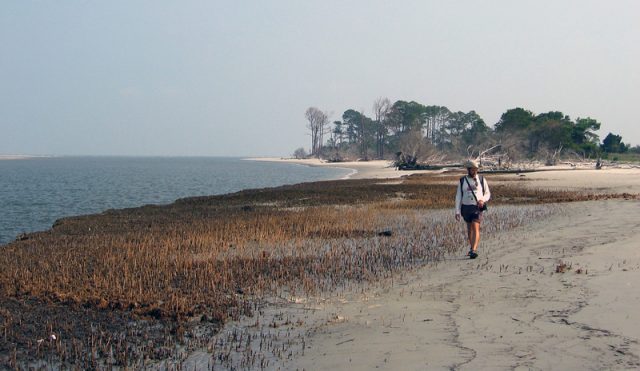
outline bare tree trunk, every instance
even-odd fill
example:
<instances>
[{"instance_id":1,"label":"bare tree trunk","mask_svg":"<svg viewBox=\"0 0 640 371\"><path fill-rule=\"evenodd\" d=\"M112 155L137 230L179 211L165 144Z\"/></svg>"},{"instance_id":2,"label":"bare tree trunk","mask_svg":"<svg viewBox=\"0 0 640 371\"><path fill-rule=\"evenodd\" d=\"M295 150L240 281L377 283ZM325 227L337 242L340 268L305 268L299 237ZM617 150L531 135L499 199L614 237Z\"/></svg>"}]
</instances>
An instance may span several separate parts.
<instances>
[{"instance_id":1,"label":"bare tree trunk","mask_svg":"<svg viewBox=\"0 0 640 371\"><path fill-rule=\"evenodd\" d=\"M366 143L366 139L365 134L366 136L365 123L365 118L364 113L362 110L360 113L360 121L361 119L360 126L360 130L361 150L361 156L365 159L367 159Z\"/></svg>"},{"instance_id":2,"label":"bare tree trunk","mask_svg":"<svg viewBox=\"0 0 640 371\"><path fill-rule=\"evenodd\" d=\"M376 136L376 156L381 159L383 158L384 154L384 148L385 128L384 123L386 120L392 105L389 99L385 98L379 97L374 102L373 108L377 125Z\"/></svg>"},{"instance_id":3,"label":"bare tree trunk","mask_svg":"<svg viewBox=\"0 0 640 371\"><path fill-rule=\"evenodd\" d=\"M311 150L313 155L319 158L323 142L323 138L328 122L328 115L324 112L315 107L309 107L305 113L305 117L308 119L307 128L311 131L312 143Z\"/></svg>"}]
</instances>

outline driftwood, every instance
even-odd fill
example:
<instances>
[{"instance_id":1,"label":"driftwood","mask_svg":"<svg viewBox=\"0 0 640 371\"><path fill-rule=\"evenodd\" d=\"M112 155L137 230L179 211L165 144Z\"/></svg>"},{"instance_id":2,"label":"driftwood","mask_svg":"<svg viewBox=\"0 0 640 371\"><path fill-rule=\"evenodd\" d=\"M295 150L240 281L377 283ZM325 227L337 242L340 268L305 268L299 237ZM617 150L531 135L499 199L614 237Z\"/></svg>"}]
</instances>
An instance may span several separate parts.
<instances>
[{"instance_id":1,"label":"driftwood","mask_svg":"<svg viewBox=\"0 0 640 371\"><path fill-rule=\"evenodd\" d=\"M477 172L484 174L511 174L530 173L540 171L539 169L498 169L492 170L494 169L489 169L487 170L480 170Z\"/></svg>"},{"instance_id":2,"label":"driftwood","mask_svg":"<svg viewBox=\"0 0 640 371\"><path fill-rule=\"evenodd\" d=\"M551 167L540 161L512 162L499 159L495 161L493 159L489 160L484 160L478 173L491 174L514 174L547 171L596 169L598 164L593 162L575 162L565 161L560 163L567 166L561 168ZM460 169L464 169L464 163L454 162L456 163L444 163L405 165L397 166L399 170L427 170ZM599 167L616 168L639 168L640 166L625 164L625 165L610 163L605 164L601 162Z\"/></svg>"},{"instance_id":3,"label":"driftwood","mask_svg":"<svg viewBox=\"0 0 640 371\"><path fill-rule=\"evenodd\" d=\"M446 155L432 155L418 163L419 160L417 156L403 153L404 152L396 152L396 159L393 165L399 170L440 170L451 166L442 164L442 163ZM437 165L431 165L435 163Z\"/></svg>"},{"instance_id":4,"label":"driftwood","mask_svg":"<svg viewBox=\"0 0 640 371\"><path fill-rule=\"evenodd\" d=\"M435 165L417 164L413 165L401 164L397 166L398 170L440 170L451 167L452 166L444 165Z\"/></svg>"}]
</instances>

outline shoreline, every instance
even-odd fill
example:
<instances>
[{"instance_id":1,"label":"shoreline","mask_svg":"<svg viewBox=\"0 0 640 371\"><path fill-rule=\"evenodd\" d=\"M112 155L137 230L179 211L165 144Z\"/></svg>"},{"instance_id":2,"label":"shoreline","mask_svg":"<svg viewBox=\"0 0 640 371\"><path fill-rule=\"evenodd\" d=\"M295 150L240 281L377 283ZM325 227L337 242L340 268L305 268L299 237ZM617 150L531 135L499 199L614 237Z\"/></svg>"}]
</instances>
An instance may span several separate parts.
<instances>
[{"instance_id":1,"label":"shoreline","mask_svg":"<svg viewBox=\"0 0 640 371\"><path fill-rule=\"evenodd\" d=\"M0 247L7 245L13 242L20 236L34 233L45 232L52 228L56 220L61 219L85 216L89 216L102 213L108 210L114 209L114 206L105 206L104 208L93 211L77 212L66 210L58 215L46 225L37 226L29 225L19 229L16 233L6 232L0 229ZM204 197L230 194L247 190L269 188L287 185L290 184L284 181L275 185L267 185L261 184L257 186L253 185L246 185L242 188L227 190L220 194L212 193L206 193L200 194L194 193L181 196L169 200L158 202L151 201L136 203L129 205L115 207L115 210L142 207L146 205L154 205L158 206L173 203L183 198ZM38 159L72 159L76 158L85 159L136 158L162 158L157 156L111 156L107 155L91 156L86 155L78 156L36 155L15 155L0 155L0 161L6 161L7 166L13 161L17 163L21 161ZM352 177L359 171L351 167L335 167L342 169L347 169L352 172L344 176L332 178L330 180L352 179ZM314 182L320 180L316 178L309 179L297 179L296 183ZM248 160L241 157L233 157L234 160ZM168 157L171 158L185 158L177 156ZM299 164L306 166L308 164Z\"/></svg>"},{"instance_id":2,"label":"shoreline","mask_svg":"<svg viewBox=\"0 0 640 371\"><path fill-rule=\"evenodd\" d=\"M0 155L0 161L18 160L22 160L38 158L48 158L52 156L46 156L26 155Z\"/></svg>"},{"instance_id":3,"label":"shoreline","mask_svg":"<svg viewBox=\"0 0 640 371\"><path fill-rule=\"evenodd\" d=\"M246 158L243 160L262 162L273 162L297 164L313 167L328 167L346 169L352 170L354 172L342 179L395 179L414 174L435 174L442 173L444 170L396 170L393 166L393 161L383 160L359 161L336 162L332 163L323 161L319 159L295 159L291 158L260 157L256 158Z\"/></svg>"},{"instance_id":4,"label":"shoreline","mask_svg":"<svg viewBox=\"0 0 640 371\"><path fill-rule=\"evenodd\" d=\"M614 167L610 166L597 170L591 164L576 166L566 164L553 166L538 166L528 169L520 169L524 172L519 173L515 170L511 173L482 173L486 177L515 180L535 180L531 185L556 190L560 189L569 190L586 190L598 193L604 193L608 191L623 193L640 193L640 166L632 165L626 165ZM442 174L451 170L464 171L457 167L445 168L441 170L397 170L392 166L393 162L385 160L355 161L336 163L325 162L319 159L300 159L266 157L262 158L244 158L248 161L289 163L315 167L332 167L352 170L354 172L340 179L398 179L415 174Z\"/></svg>"}]
</instances>

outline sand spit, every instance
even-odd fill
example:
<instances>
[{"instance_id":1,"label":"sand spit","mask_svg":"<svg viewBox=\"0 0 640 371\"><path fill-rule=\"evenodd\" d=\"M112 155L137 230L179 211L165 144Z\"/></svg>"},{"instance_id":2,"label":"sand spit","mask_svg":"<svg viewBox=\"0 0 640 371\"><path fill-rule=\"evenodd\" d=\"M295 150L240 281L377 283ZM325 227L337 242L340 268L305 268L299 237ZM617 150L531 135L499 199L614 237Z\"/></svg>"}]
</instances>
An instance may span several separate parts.
<instances>
[{"instance_id":1,"label":"sand spit","mask_svg":"<svg viewBox=\"0 0 640 371\"><path fill-rule=\"evenodd\" d=\"M584 174L591 174L594 178L606 181L602 187L606 188L610 186L607 182L608 178L607 174L615 174L614 181L625 185L633 182L625 178L620 178L616 175L626 175L640 177L640 165L619 164L606 166L599 170L595 170L595 163L565 163L554 166L544 166L544 164L531 162L514 167L524 170L526 174L515 174L519 176L528 176L533 175L532 179L549 179L550 182L538 184L543 186L574 188L580 188L591 181L591 176ZM352 174L347 176L348 179L377 179L400 178L404 176L415 174L439 174L445 172L446 168L442 170L397 170L394 166L393 161L383 160L335 162L328 162L318 159L301 159L265 157L263 158L247 158L246 160L254 161L277 162L294 163L309 166L342 168L353 170ZM555 173L563 174L558 176L542 175ZM449 170L461 170L454 166ZM573 176L566 176L570 172ZM573 184L577 181L578 185ZM499 174L491 174L495 176Z\"/></svg>"},{"instance_id":2,"label":"sand spit","mask_svg":"<svg viewBox=\"0 0 640 371\"><path fill-rule=\"evenodd\" d=\"M395 168L392 161L383 160L361 161L353 161L336 163L326 162L319 159L295 159L273 158L250 158L246 160L254 161L281 162L292 163L310 166L327 167L350 169L354 171L351 175L347 176L348 179L375 179L398 178L412 174L427 173L438 173L441 171L429 171L425 170L407 171L400 171Z\"/></svg>"}]
</instances>

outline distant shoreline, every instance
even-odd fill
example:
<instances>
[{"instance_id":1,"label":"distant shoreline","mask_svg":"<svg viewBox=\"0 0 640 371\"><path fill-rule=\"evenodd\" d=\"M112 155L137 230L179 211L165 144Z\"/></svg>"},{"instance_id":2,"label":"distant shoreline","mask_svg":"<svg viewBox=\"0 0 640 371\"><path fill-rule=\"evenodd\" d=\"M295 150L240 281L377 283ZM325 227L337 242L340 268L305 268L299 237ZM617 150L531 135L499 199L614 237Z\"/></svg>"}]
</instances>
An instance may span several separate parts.
<instances>
[{"instance_id":1,"label":"distant shoreline","mask_svg":"<svg viewBox=\"0 0 640 371\"><path fill-rule=\"evenodd\" d=\"M251 161L274 162L299 164L314 167L329 167L353 170L352 174L347 175L344 179L389 179L400 178L404 176L422 173L429 174L440 173L444 171L440 170L413 170L409 171L405 170L401 171L397 170L393 165L393 161L383 160L360 161L328 162L318 159L299 159L287 158L265 157L259 157L257 158L246 158L243 160Z\"/></svg>"},{"instance_id":2,"label":"distant shoreline","mask_svg":"<svg viewBox=\"0 0 640 371\"><path fill-rule=\"evenodd\" d=\"M22 160L36 158L40 158L49 157L47 156L43 156L23 155L0 155L0 161L5 160Z\"/></svg>"},{"instance_id":3,"label":"distant shoreline","mask_svg":"<svg viewBox=\"0 0 640 371\"><path fill-rule=\"evenodd\" d=\"M446 172L450 170L464 170L457 166L445 167L440 170L398 170L393 166L393 161L385 160L357 161L333 162L329 162L319 159L301 159L269 157L255 157L253 158L245 158L242 160L252 161L273 162L299 164L314 167L329 167L353 170L353 173L346 176L342 179L395 179L414 174L438 174ZM595 163L588 162L578 163L567 163L569 162L551 166L544 165L540 163L536 163L522 164L522 167L518 167L503 171L496 171L486 170L487 174L494 175L512 173L540 173L574 171L578 170L583 171L587 171L594 170L598 174L602 174L608 171L615 170L629 170L633 172L639 168L638 166L623 164L606 165L600 170L595 169Z\"/></svg>"}]
</instances>

